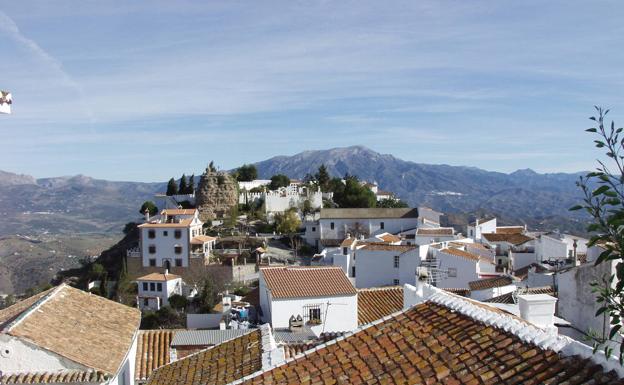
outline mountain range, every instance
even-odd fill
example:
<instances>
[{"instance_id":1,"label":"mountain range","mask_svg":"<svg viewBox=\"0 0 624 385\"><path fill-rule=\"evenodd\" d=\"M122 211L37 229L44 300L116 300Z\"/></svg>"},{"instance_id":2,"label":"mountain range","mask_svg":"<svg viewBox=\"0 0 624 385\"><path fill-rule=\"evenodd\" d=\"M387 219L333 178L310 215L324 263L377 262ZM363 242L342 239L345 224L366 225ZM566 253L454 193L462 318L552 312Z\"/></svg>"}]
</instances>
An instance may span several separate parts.
<instances>
[{"instance_id":1,"label":"mountain range","mask_svg":"<svg viewBox=\"0 0 624 385\"><path fill-rule=\"evenodd\" d=\"M454 226L463 232L466 223L478 216L496 215L502 224L526 224L532 229L557 230L583 234L587 218L577 212L571 212L567 209L583 199L575 183L581 173L540 174L528 169L507 174L470 167L423 164L401 160L391 155L381 154L362 146L316 151L307 151L291 156L278 156L256 163L260 178L267 178L280 173L293 178L303 178L307 175L316 173L320 165L324 164L332 176L356 175L362 180L378 183L380 189L391 191L412 206L425 205L445 213L444 224ZM118 182L95 179L83 175L37 179L31 176L0 171L0 250L0 293L20 292L31 286L47 282L57 271L78 266L80 259L86 256L95 255L113 245L121 238L124 223L140 220L139 207L146 200L152 199L154 193L166 191L166 183Z\"/></svg>"},{"instance_id":2,"label":"mountain range","mask_svg":"<svg viewBox=\"0 0 624 385\"><path fill-rule=\"evenodd\" d=\"M425 164L405 161L388 154L380 154L362 145L318 151L307 151L291 156L278 156L256 163L260 178L267 178L280 172L292 178L303 178L308 174L316 173L320 165L324 164L332 176L356 175L362 180L378 183L380 189L393 192L411 206L425 205L449 214L449 225L463 224L470 218L483 215L496 215L505 223L522 223L538 229L553 229L583 233L586 219L582 213L568 211L570 207L579 203L582 197L576 182L584 172L540 174L530 169L518 170L509 174L489 171L473 167Z\"/></svg>"}]
</instances>

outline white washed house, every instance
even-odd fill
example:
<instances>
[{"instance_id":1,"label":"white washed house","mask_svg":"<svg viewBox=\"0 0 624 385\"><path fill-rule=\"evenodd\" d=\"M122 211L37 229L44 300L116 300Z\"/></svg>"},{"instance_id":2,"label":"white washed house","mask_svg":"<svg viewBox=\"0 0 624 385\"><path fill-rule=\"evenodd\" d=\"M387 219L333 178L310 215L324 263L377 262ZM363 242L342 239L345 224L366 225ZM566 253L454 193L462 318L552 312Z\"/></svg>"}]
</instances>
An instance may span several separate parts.
<instances>
[{"instance_id":1,"label":"white washed house","mask_svg":"<svg viewBox=\"0 0 624 385\"><path fill-rule=\"evenodd\" d=\"M458 247L448 247L440 249L432 247L430 249L431 256L436 262L437 268L439 273L435 283L436 287L447 288L468 289L470 282L484 278L488 278L495 274L495 266L490 258L478 255Z\"/></svg>"},{"instance_id":2,"label":"white washed house","mask_svg":"<svg viewBox=\"0 0 624 385\"><path fill-rule=\"evenodd\" d=\"M439 214L430 209L424 208L419 209L413 208L395 208L327 209L321 209L319 220L306 222L306 232L304 237L307 243L319 249L323 246L337 246L350 234L355 237L363 236L367 238L382 233L396 234L415 229L425 224L428 226L439 222ZM418 215L422 211L422 215Z\"/></svg>"},{"instance_id":3,"label":"white washed house","mask_svg":"<svg viewBox=\"0 0 624 385\"><path fill-rule=\"evenodd\" d=\"M47 378L46 383L133 385L140 314L139 310L63 284L26 299L0 311L0 370L5 379L12 376L24 379ZM16 382L20 383L39 383L37 382Z\"/></svg>"},{"instance_id":4,"label":"white washed house","mask_svg":"<svg viewBox=\"0 0 624 385\"><path fill-rule=\"evenodd\" d=\"M260 319L271 324L273 328L289 328L289 318L301 316L304 322L308 326L318 335L322 332L336 332L353 330L358 327L357 310L357 292L340 267L292 267L268 267L260 269L259 280L260 306L261 310Z\"/></svg>"},{"instance_id":5,"label":"white washed house","mask_svg":"<svg viewBox=\"0 0 624 385\"><path fill-rule=\"evenodd\" d=\"M169 297L175 294L179 295L183 295L183 282L181 277L177 275L171 274L166 270L164 274L158 273L153 273L140 277L136 279L138 285L137 306L142 310L158 310L163 306L169 306Z\"/></svg>"},{"instance_id":6,"label":"white washed house","mask_svg":"<svg viewBox=\"0 0 624 385\"><path fill-rule=\"evenodd\" d=\"M396 245L378 242L357 242L353 255L353 264L349 272L349 276L355 279L356 288L367 288L385 286L393 286L402 285L407 283L411 284L415 283L416 271L421 262L421 247L413 245Z\"/></svg>"},{"instance_id":7,"label":"white washed house","mask_svg":"<svg viewBox=\"0 0 624 385\"><path fill-rule=\"evenodd\" d=\"M140 253L143 267L162 267L169 270L173 267L189 267L191 258L195 258L207 261L216 242L216 238L204 235L202 229L203 223L199 218L199 212L195 209L167 209L162 211L159 217L153 218L146 217L146 222L138 226L140 231Z\"/></svg>"},{"instance_id":8,"label":"white washed house","mask_svg":"<svg viewBox=\"0 0 624 385\"><path fill-rule=\"evenodd\" d=\"M508 276L498 276L500 277L495 277L477 280L469 282L470 294L470 298L482 301L503 295L509 293L514 292L517 288L512 277Z\"/></svg>"}]
</instances>

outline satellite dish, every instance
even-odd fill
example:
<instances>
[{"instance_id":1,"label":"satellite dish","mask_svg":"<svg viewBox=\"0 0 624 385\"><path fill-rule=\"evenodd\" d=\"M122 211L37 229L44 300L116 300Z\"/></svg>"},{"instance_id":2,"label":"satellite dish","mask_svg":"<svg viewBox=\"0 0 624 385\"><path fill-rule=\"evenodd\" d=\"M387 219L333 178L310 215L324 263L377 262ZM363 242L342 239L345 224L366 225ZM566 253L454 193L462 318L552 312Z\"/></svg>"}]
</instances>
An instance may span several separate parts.
<instances>
[{"instance_id":1,"label":"satellite dish","mask_svg":"<svg viewBox=\"0 0 624 385\"><path fill-rule=\"evenodd\" d=\"M10 92L6 91L1 91L0 89L0 113L9 114L11 114L12 96Z\"/></svg>"}]
</instances>

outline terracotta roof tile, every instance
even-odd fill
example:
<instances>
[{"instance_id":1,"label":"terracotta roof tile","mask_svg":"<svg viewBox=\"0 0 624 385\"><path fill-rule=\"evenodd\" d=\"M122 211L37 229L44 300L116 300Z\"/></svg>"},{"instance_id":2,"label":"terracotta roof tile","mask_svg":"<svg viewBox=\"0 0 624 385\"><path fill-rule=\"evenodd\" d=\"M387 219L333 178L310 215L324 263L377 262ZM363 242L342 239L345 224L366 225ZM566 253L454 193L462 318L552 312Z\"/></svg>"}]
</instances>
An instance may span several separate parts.
<instances>
[{"instance_id":1,"label":"terracotta roof tile","mask_svg":"<svg viewBox=\"0 0 624 385\"><path fill-rule=\"evenodd\" d=\"M178 222L153 222L155 223L150 222L141 224L137 227L142 228L185 228L190 226L193 222L193 218L187 218L189 219L184 219Z\"/></svg>"},{"instance_id":2,"label":"terracotta roof tile","mask_svg":"<svg viewBox=\"0 0 624 385\"><path fill-rule=\"evenodd\" d=\"M341 242L340 247L350 247L358 240L354 237L350 237L345 239Z\"/></svg>"},{"instance_id":3,"label":"terracotta roof tile","mask_svg":"<svg viewBox=\"0 0 624 385\"><path fill-rule=\"evenodd\" d=\"M403 309L403 287L397 286L387 287L364 289L358 289L358 325L366 324L387 316Z\"/></svg>"},{"instance_id":4,"label":"terracotta roof tile","mask_svg":"<svg viewBox=\"0 0 624 385\"><path fill-rule=\"evenodd\" d=\"M519 279L522 280L526 279L528 277L528 273L531 268L535 267L537 273L547 273L551 272L550 270L540 264L536 263L531 264L518 269L514 270L513 275Z\"/></svg>"},{"instance_id":5,"label":"terracotta roof tile","mask_svg":"<svg viewBox=\"0 0 624 385\"><path fill-rule=\"evenodd\" d=\"M504 234L490 233L486 233L481 235L489 242L506 242L510 243L514 245L519 245L528 242L534 239L523 234Z\"/></svg>"},{"instance_id":6,"label":"terracotta roof tile","mask_svg":"<svg viewBox=\"0 0 624 385\"><path fill-rule=\"evenodd\" d=\"M78 370L59 370L61 371L37 372L30 372L15 374L0 374L0 384L4 385L31 384L73 384L80 385L101 384L107 381L111 377L102 372L90 370L86 371Z\"/></svg>"},{"instance_id":7,"label":"terracotta roof tile","mask_svg":"<svg viewBox=\"0 0 624 385\"><path fill-rule=\"evenodd\" d=\"M180 215L194 215L196 210L197 209L165 209L161 211L161 215L167 215L171 216Z\"/></svg>"},{"instance_id":8,"label":"terracotta roof tile","mask_svg":"<svg viewBox=\"0 0 624 385\"><path fill-rule=\"evenodd\" d=\"M496 277L478 280L469 282L469 286L471 291L485 290L486 289L500 287L513 284L512 278L507 276L499 276L501 277Z\"/></svg>"},{"instance_id":9,"label":"terracotta roof tile","mask_svg":"<svg viewBox=\"0 0 624 385\"><path fill-rule=\"evenodd\" d=\"M443 253L459 257L477 262L482 258L478 255L459 249L455 248L446 248L439 251Z\"/></svg>"},{"instance_id":10,"label":"terracotta roof tile","mask_svg":"<svg viewBox=\"0 0 624 385\"><path fill-rule=\"evenodd\" d=\"M522 289L518 289L518 294L545 294L553 296L556 296L555 292L552 286L546 286L542 287L537 287ZM486 300L483 302L492 303L497 303L514 304L513 293L508 293L500 296L494 297Z\"/></svg>"},{"instance_id":11,"label":"terracotta roof tile","mask_svg":"<svg viewBox=\"0 0 624 385\"><path fill-rule=\"evenodd\" d=\"M524 226L506 226L502 227L497 227L496 229L496 233L499 234L522 234L525 230Z\"/></svg>"},{"instance_id":12,"label":"terracotta roof tile","mask_svg":"<svg viewBox=\"0 0 624 385\"><path fill-rule=\"evenodd\" d=\"M353 286L340 267L269 267L260 269L261 273L264 277L267 287L271 292L272 298L290 298L313 297L356 295L357 291Z\"/></svg>"},{"instance_id":13,"label":"terracotta roof tile","mask_svg":"<svg viewBox=\"0 0 624 385\"><path fill-rule=\"evenodd\" d=\"M454 229L452 228L446 228L440 227L442 228L418 228L416 232L416 235L453 235L454 233Z\"/></svg>"},{"instance_id":14,"label":"terracotta roof tile","mask_svg":"<svg viewBox=\"0 0 624 385\"><path fill-rule=\"evenodd\" d=\"M401 240L402 239L398 236L391 234L383 234L385 235L377 236L377 237L385 242L390 243L400 242Z\"/></svg>"},{"instance_id":15,"label":"terracotta roof tile","mask_svg":"<svg viewBox=\"0 0 624 385\"><path fill-rule=\"evenodd\" d=\"M37 302L46 296L56 288L51 288L47 290L27 298L16 303L6 308L0 310L0 330L15 319L20 315L27 310Z\"/></svg>"},{"instance_id":16,"label":"terracotta roof tile","mask_svg":"<svg viewBox=\"0 0 624 385\"><path fill-rule=\"evenodd\" d=\"M367 242L365 243L360 243L364 246L360 249L366 250L381 251L394 251L400 253L402 253L418 249L418 246L414 245L394 245L385 243L375 242Z\"/></svg>"},{"instance_id":17,"label":"terracotta roof tile","mask_svg":"<svg viewBox=\"0 0 624 385\"><path fill-rule=\"evenodd\" d=\"M247 384L385 384L546 384L623 384L614 371L606 372L591 360L574 356L564 357L549 349L543 349L509 332L481 322L445 306L431 302L426 302L378 323L374 323L325 345L320 346L281 365L236 383Z\"/></svg>"},{"instance_id":18,"label":"terracotta roof tile","mask_svg":"<svg viewBox=\"0 0 624 385\"><path fill-rule=\"evenodd\" d=\"M464 297L469 297L470 293L470 290L465 288L441 288L442 290Z\"/></svg>"},{"instance_id":19,"label":"terracotta roof tile","mask_svg":"<svg viewBox=\"0 0 624 385\"><path fill-rule=\"evenodd\" d=\"M167 281L176 279L181 278L180 276L173 274L169 273L165 275L164 273L151 273L144 276L140 277L135 280L140 281Z\"/></svg>"},{"instance_id":20,"label":"terracotta roof tile","mask_svg":"<svg viewBox=\"0 0 624 385\"><path fill-rule=\"evenodd\" d=\"M247 334L191 355L155 370L149 378L147 385L189 385L202 384L219 385L226 384L258 371L262 368L262 339L260 330L252 330Z\"/></svg>"},{"instance_id":21,"label":"terracotta roof tile","mask_svg":"<svg viewBox=\"0 0 624 385\"><path fill-rule=\"evenodd\" d=\"M371 219L394 218L418 218L418 209L414 208L322 208L320 215L320 219Z\"/></svg>"},{"instance_id":22,"label":"terracotta roof tile","mask_svg":"<svg viewBox=\"0 0 624 385\"><path fill-rule=\"evenodd\" d=\"M141 330L138 335L136 359L135 362L135 381L145 381L155 369L167 364L170 362L170 344L175 334L176 330L170 330L165 329L161 330Z\"/></svg>"},{"instance_id":23,"label":"terracotta roof tile","mask_svg":"<svg viewBox=\"0 0 624 385\"><path fill-rule=\"evenodd\" d=\"M203 244L207 242L214 241L218 238L204 235L200 235L193 238L192 239L190 243L193 244Z\"/></svg>"},{"instance_id":24,"label":"terracotta roof tile","mask_svg":"<svg viewBox=\"0 0 624 385\"><path fill-rule=\"evenodd\" d=\"M117 372L132 344L138 329L141 315L139 310L63 284L48 293L11 323L7 324L3 332L18 338L22 338L36 345L90 368L113 374Z\"/></svg>"}]
</instances>

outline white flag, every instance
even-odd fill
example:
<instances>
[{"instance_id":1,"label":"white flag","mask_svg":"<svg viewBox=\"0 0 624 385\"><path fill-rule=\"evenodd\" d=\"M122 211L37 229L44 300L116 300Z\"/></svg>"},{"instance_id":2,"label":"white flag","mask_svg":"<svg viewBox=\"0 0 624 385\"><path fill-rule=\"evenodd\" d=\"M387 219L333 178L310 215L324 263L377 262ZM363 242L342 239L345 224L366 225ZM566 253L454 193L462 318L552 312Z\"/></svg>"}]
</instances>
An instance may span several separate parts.
<instances>
[{"instance_id":1,"label":"white flag","mask_svg":"<svg viewBox=\"0 0 624 385\"><path fill-rule=\"evenodd\" d=\"M9 114L11 113L12 97L11 93L7 91L1 91L0 89L0 113Z\"/></svg>"}]
</instances>

